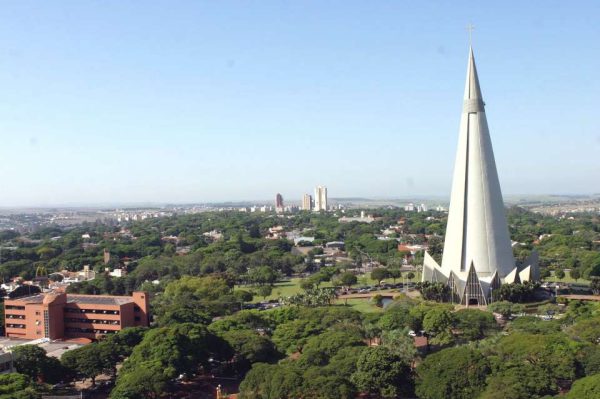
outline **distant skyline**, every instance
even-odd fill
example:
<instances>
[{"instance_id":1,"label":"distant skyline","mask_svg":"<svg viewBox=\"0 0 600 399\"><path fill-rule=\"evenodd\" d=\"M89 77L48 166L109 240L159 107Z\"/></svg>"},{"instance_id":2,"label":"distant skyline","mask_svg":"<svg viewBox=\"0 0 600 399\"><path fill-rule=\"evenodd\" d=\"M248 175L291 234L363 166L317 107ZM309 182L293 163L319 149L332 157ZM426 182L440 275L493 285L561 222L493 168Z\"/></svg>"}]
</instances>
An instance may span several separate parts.
<instances>
[{"instance_id":1,"label":"distant skyline","mask_svg":"<svg viewBox=\"0 0 600 399\"><path fill-rule=\"evenodd\" d=\"M600 193L600 127L598 121L600 54L600 2L504 2L500 3L375 1L229 2L39 2L4 2L0 16L0 207L112 203L197 203L269 199L281 192L286 201L297 203L317 185L327 185L331 198L352 197L380 198L449 197L457 140L468 51L467 24L474 23L473 44L503 196L515 195Z\"/></svg>"}]
</instances>

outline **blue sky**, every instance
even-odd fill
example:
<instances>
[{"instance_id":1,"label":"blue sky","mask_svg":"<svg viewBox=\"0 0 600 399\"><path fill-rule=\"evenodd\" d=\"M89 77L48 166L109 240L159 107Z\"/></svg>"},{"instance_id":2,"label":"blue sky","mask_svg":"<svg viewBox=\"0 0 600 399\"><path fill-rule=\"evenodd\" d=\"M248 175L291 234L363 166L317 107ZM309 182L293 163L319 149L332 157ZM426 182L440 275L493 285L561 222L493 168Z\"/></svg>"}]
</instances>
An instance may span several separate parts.
<instances>
[{"instance_id":1,"label":"blue sky","mask_svg":"<svg viewBox=\"0 0 600 399\"><path fill-rule=\"evenodd\" d=\"M318 184L328 185L330 197L394 197L424 195L449 196L468 53L467 23L476 25L473 42L503 194L600 193L600 125L597 118L600 101L600 1L481 2L465 1L60 1L3 1L0 10L0 206L134 202L189 202L270 199L278 192L295 201Z\"/></svg>"}]
</instances>

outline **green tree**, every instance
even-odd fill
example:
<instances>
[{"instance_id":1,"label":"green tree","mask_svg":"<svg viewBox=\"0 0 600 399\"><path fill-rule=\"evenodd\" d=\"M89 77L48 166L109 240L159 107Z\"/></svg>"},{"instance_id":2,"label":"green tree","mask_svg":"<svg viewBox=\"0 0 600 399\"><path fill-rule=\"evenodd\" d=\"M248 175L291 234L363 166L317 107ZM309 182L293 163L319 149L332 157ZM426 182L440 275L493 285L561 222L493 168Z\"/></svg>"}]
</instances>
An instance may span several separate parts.
<instances>
[{"instance_id":1,"label":"green tree","mask_svg":"<svg viewBox=\"0 0 600 399\"><path fill-rule=\"evenodd\" d=\"M462 337L468 341L471 341L483 338L487 332L493 329L497 326L494 316L489 312L482 311L477 309L462 309L454 313L455 324Z\"/></svg>"},{"instance_id":2,"label":"green tree","mask_svg":"<svg viewBox=\"0 0 600 399\"><path fill-rule=\"evenodd\" d=\"M417 324L414 315L411 314L411 307L406 304L401 304L391 303L385 310L384 314L378 319L378 325L383 331L392 330L402 330L407 327L412 328Z\"/></svg>"},{"instance_id":3,"label":"green tree","mask_svg":"<svg viewBox=\"0 0 600 399\"><path fill-rule=\"evenodd\" d=\"M538 307L538 310L539 314L547 315L548 316L552 317L559 312L559 306L555 304L549 303L548 303Z\"/></svg>"},{"instance_id":4,"label":"green tree","mask_svg":"<svg viewBox=\"0 0 600 399\"><path fill-rule=\"evenodd\" d=\"M217 276L196 277L192 276L185 276L177 280L171 282L167 285L163 294L157 297L153 303L155 317L161 326L186 322L208 324L211 318L215 316L227 314L238 308L239 303L232 292L232 284L224 278Z\"/></svg>"},{"instance_id":5,"label":"green tree","mask_svg":"<svg viewBox=\"0 0 600 399\"><path fill-rule=\"evenodd\" d=\"M454 348L448 348L430 355L417 367L416 392L418 397L424 399L467 399L476 398L484 390L486 383L486 378L490 372L490 366L485 358L479 351L465 346Z\"/></svg>"},{"instance_id":6,"label":"green tree","mask_svg":"<svg viewBox=\"0 0 600 399\"><path fill-rule=\"evenodd\" d=\"M566 381L572 380L576 377L577 367L577 360L576 356L578 346L563 334L558 333L541 335L533 333L514 332L501 338L492 352L498 364L519 364L526 363L534 365L543 369L555 381L561 380Z\"/></svg>"},{"instance_id":7,"label":"green tree","mask_svg":"<svg viewBox=\"0 0 600 399\"><path fill-rule=\"evenodd\" d=\"M521 316L512 321L508 326L508 331L513 332L524 332L534 334L553 334L561 331L561 320L546 321L534 316Z\"/></svg>"},{"instance_id":8,"label":"green tree","mask_svg":"<svg viewBox=\"0 0 600 399\"><path fill-rule=\"evenodd\" d=\"M427 313L423 321L423 327L431 336L431 343L439 345L446 345L452 343L454 339L452 331L452 326L454 322L454 315L449 311L442 308L434 308Z\"/></svg>"},{"instance_id":9,"label":"green tree","mask_svg":"<svg viewBox=\"0 0 600 399\"><path fill-rule=\"evenodd\" d=\"M339 279L344 286L348 286L351 287L351 286L356 284L357 282L357 276L352 273L348 272L344 272L346 273L341 274Z\"/></svg>"},{"instance_id":10,"label":"green tree","mask_svg":"<svg viewBox=\"0 0 600 399\"><path fill-rule=\"evenodd\" d=\"M255 330L245 330L233 330L225 332L222 336L225 340L241 358L244 366L248 366L253 363L260 362L273 362L281 357L271 340L266 337L259 335Z\"/></svg>"},{"instance_id":11,"label":"green tree","mask_svg":"<svg viewBox=\"0 0 600 399\"><path fill-rule=\"evenodd\" d=\"M567 399L575 399L600 398L600 374L596 374L575 381L570 390L565 397Z\"/></svg>"},{"instance_id":12,"label":"green tree","mask_svg":"<svg viewBox=\"0 0 600 399\"><path fill-rule=\"evenodd\" d=\"M151 398L156 397L165 392L167 383L182 373L193 373L201 366L208 367L210 357L217 359L229 359L232 354L232 350L226 342L210 333L204 326L195 324L186 323L172 326L152 329L145 334L141 343L135 347L128 359L124 362L119 374L115 387L111 394L111 398ZM135 384L140 384L139 388Z\"/></svg>"},{"instance_id":13,"label":"green tree","mask_svg":"<svg viewBox=\"0 0 600 399\"><path fill-rule=\"evenodd\" d=\"M396 267L393 267L388 269L389 277L391 277L393 279L394 285L397 279L401 277L401 272L400 268Z\"/></svg>"},{"instance_id":14,"label":"green tree","mask_svg":"<svg viewBox=\"0 0 600 399\"><path fill-rule=\"evenodd\" d=\"M590 287L595 295L600 295L600 277L594 276L590 278Z\"/></svg>"},{"instance_id":15,"label":"green tree","mask_svg":"<svg viewBox=\"0 0 600 399\"><path fill-rule=\"evenodd\" d=\"M600 373L600 347L595 344L590 345L586 345L578 354L578 361L583 368L585 375L588 376Z\"/></svg>"},{"instance_id":16,"label":"green tree","mask_svg":"<svg viewBox=\"0 0 600 399\"><path fill-rule=\"evenodd\" d=\"M38 396L29 377L25 375L17 373L10 373L6 374L0 374L0 399L37 399Z\"/></svg>"},{"instance_id":17,"label":"green tree","mask_svg":"<svg viewBox=\"0 0 600 399\"><path fill-rule=\"evenodd\" d=\"M364 345L362 337L358 331L343 331L331 330L309 338L302 349L302 355L298 363L302 365L319 366L325 366L333 356L344 347L359 346Z\"/></svg>"},{"instance_id":18,"label":"green tree","mask_svg":"<svg viewBox=\"0 0 600 399\"><path fill-rule=\"evenodd\" d=\"M356 364L356 371L351 375L351 380L357 387L360 391L386 398L388 397L392 398L397 396L402 393L408 393L412 391L412 382L410 376L410 369L407 363L404 363L402 358L383 347L372 347L363 351Z\"/></svg>"},{"instance_id":19,"label":"green tree","mask_svg":"<svg viewBox=\"0 0 600 399\"><path fill-rule=\"evenodd\" d=\"M381 336L381 342L382 346L399 357L404 364L411 364L417 354L417 351L415 347L413 338L408 335L408 329L401 330L397 330L384 331Z\"/></svg>"},{"instance_id":20,"label":"green tree","mask_svg":"<svg viewBox=\"0 0 600 399\"><path fill-rule=\"evenodd\" d=\"M149 399L159 398L163 393L167 391L170 378L164 371L159 361L148 361L142 367L138 367L126 373L119 375L118 381L115 387L110 394L110 399L140 399L151 398Z\"/></svg>"},{"instance_id":21,"label":"green tree","mask_svg":"<svg viewBox=\"0 0 600 399\"><path fill-rule=\"evenodd\" d=\"M343 375L337 372L330 366L324 367L311 367L304 371L303 375L302 398L327 399L353 399L357 396L356 387L347 378L350 374Z\"/></svg>"},{"instance_id":22,"label":"green tree","mask_svg":"<svg viewBox=\"0 0 600 399\"><path fill-rule=\"evenodd\" d=\"M545 371L544 369L531 364L518 364L494 374L489 377L487 387L480 397L482 399L512 399L539 398L557 393L557 385Z\"/></svg>"},{"instance_id":23,"label":"green tree","mask_svg":"<svg viewBox=\"0 0 600 399\"><path fill-rule=\"evenodd\" d=\"M90 378L94 387L95 385L95 380L97 376L103 373L112 373L117 361L119 360L116 346L108 345L106 341L101 343L94 343L66 352L61 358L62 364L68 369L73 371L79 378Z\"/></svg>"},{"instance_id":24,"label":"green tree","mask_svg":"<svg viewBox=\"0 0 600 399\"><path fill-rule=\"evenodd\" d=\"M270 296L272 292L272 287L268 285L261 285L263 286L259 286L257 290L257 294L262 297L263 297L263 300L267 298L266 297Z\"/></svg>"},{"instance_id":25,"label":"green tree","mask_svg":"<svg viewBox=\"0 0 600 399\"><path fill-rule=\"evenodd\" d=\"M373 303L378 307L383 307L383 296L379 294L375 294L371 299L372 303Z\"/></svg>"},{"instance_id":26,"label":"green tree","mask_svg":"<svg viewBox=\"0 0 600 399\"><path fill-rule=\"evenodd\" d=\"M286 364L272 365L261 363L255 363L240 385L240 399L268 399L272 398L285 399L293 399L303 397L304 391L304 381L300 370L292 364L288 363Z\"/></svg>"},{"instance_id":27,"label":"green tree","mask_svg":"<svg viewBox=\"0 0 600 399\"><path fill-rule=\"evenodd\" d=\"M33 380L51 383L55 383L60 381L63 370L59 361L53 357L48 357L44 349L35 345L21 345L13 348L14 366L18 372L27 376Z\"/></svg>"},{"instance_id":28,"label":"green tree","mask_svg":"<svg viewBox=\"0 0 600 399\"><path fill-rule=\"evenodd\" d=\"M416 287L420 292L423 299L428 300L439 302L445 301L449 298L450 292L450 288L445 284L436 282L432 283L433 282L424 281L426 282L420 282L416 284Z\"/></svg>"},{"instance_id":29,"label":"green tree","mask_svg":"<svg viewBox=\"0 0 600 399\"><path fill-rule=\"evenodd\" d=\"M556 278L560 280L564 279L565 277L565 272L561 269L557 270L556 269L555 276Z\"/></svg>"},{"instance_id":30,"label":"green tree","mask_svg":"<svg viewBox=\"0 0 600 399\"><path fill-rule=\"evenodd\" d=\"M235 299L239 302L243 303L244 302L251 302L253 298L253 294L251 292L243 290L237 290L233 292Z\"/></svg>"},{"instance_id":31,"label":"green tree","mask_svg":"<svg viewBox=\"0 0 600 399\"><path fill-rule=\"evenodd\" d=\"M30 285L26 284L28 285L21 285L11 292L8 296L10 299L25 296L33 295L37 294L41 292L41 290L38 286ZM32 276L27 276L30 277L26 279L30 279L34 277Z\"/></svg>"},{"instance_id":32,"label":"green tree","mask_svg":"<svg viewBox=\"0 0 600 399\"><path fill-rule=\"evenodd\" d=\"M499 301L488 305L488 310L492 312L500 314L504 319L508 319L513 313L519 313L523 312L524 308L521 304L514 304L508 301Z\"/></svg>"},{"instance_id":33,"label":"green tree","mask_svg":"<svg viewBox=\"0 0 600 399\"><path fill-rule=\"evenodd\" d=\"M573 325L567 329L567 333L574 339L591 343L592 344L600 344L600 315L595 317L578 321Z\"/></svg>"},{"instance_id":34,"label":"green tree","mask_svg":"<svg viewBox=\"0 0 600 399\"><path fill-rule=\"evenodd\" d=\"M580 278L581 278L581 274L579 270L577 269L571 269L569 273L570 277L576 281Z\"/></svg>"},{"instance_id":35,"label":"green tree","mask_svg":"<svg viewBox=\"0 0 600 399\"><path fill-rule=\"evenodd\" d=\"M272 338L278 349L283 352L290 354L301 349L307 341L310 336L320 333L322 330L316 321L302 319L298 319L284 323L278 326L275 331Z\"/></svg>"},{"instance_id":36,"label":"green tree","mask_svg":"<svg viewBox=\"0 0 600 399\"><path fill-rule=\"evenodd\" d=\"M374 280L378 281L378 284L381 284L382 281L388 277L389 277L389 273L387 269L383 268L376 268L371 271L371 278Z\"/></svg>"},{"instance_id":37,"label":"green tree","mask_svg":"<svg viewBox=\"0 0 600 399\"><path fill-rule=\"evenodd\" d=\"M276 282L279 277L277 273L270 267L266 266L260 266L262 267L252 268L248 273L248 278L251 283L259 285L272 285Z\"/></svg>"}]
</instances>

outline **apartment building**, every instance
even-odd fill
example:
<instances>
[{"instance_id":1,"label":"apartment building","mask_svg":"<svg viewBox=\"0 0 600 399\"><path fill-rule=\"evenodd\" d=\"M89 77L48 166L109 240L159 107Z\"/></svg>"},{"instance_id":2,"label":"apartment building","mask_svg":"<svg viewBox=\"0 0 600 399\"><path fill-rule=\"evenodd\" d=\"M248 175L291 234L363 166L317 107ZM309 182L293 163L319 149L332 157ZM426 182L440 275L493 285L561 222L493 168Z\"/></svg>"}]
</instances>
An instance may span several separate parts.
<instances>
[{"instance_id":1,"label":"apartment building","mask_svg":"<svg viewBox=\"0 0 600 399\"><path fill-rule=\"evenodd\" d=\"M69 294L55 292L5 300L5 329L7 337L25 339L50 338L48 339L80 338L97 339L101 336L119 331L124 328L128 327L149 325L149 300L146 292L135 292L130 296L86 295Z\"/></svg>"}]
</instances>

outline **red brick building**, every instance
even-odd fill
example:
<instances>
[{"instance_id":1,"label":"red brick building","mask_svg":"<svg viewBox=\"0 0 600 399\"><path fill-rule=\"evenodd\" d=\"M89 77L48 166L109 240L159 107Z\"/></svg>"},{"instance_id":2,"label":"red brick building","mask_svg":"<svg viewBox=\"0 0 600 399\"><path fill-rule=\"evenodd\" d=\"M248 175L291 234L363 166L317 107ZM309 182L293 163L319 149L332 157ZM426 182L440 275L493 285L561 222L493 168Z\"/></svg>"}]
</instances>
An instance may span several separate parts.
<instances>
[{"instance_id":1,"label":"red brick building","mask_svg":"<svg viewBox=\"0 0 600 399\"><path fill-rule=\"evenodd\" d=\"M4 301L6 337L29 339L47 338L51 339L74 338L83 338L96 339L101 336L119 331L124 328L128 327L149 325L149 300L146 292L135 292L130 296L82 295L59 293L48 293L12 299L8 299Z\"/></svg>"}]
</instances>

